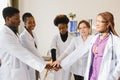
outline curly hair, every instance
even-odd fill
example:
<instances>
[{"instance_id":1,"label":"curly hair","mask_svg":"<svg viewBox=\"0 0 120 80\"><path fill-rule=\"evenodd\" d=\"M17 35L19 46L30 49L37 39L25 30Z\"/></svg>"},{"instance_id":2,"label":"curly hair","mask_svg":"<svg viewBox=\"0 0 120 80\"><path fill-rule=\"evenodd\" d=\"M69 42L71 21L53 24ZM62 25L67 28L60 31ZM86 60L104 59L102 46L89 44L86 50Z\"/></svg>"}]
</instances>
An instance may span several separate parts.
<instances>
[{"instance_id":1,"label":"curly hair","mask_svg":"<svg viewBox=\"0 0 120 80\"><path fill-rule=\"evenodd\" d=\"M69 19L66 15L60 14L61 15L57 15L54 20L55 27L56 26L58 26L58 24L63 23L68 24L69 20Z\"/></svg>"}]
</instances>

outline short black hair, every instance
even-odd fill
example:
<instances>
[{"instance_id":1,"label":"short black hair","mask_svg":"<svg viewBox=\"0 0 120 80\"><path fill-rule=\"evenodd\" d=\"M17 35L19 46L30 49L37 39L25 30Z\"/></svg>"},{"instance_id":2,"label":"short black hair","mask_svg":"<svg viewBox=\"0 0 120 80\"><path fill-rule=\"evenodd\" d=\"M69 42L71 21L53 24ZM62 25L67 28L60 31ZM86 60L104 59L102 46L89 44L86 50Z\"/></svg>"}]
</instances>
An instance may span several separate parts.
<instances>
[{"instance_id":1,"label":"short black hair","mask_svg":"<svg viewBox=\"0 0 120 80\"><path fill-rule=\"evenodd\" d=\"M69 19L66 15L60 14L61 15L57 15L54 20L54 24L57 26L59 25L57 24L63 23L68 24L69 20Z\"/></svg>"},{"instance_id":2,"label":"short black hair","mask_svg":"<svg viewBox=\"0 0 120 80\"><path fill-rule=\"evenodd\" d=\"M3 14L3 18L6 19L6 17L10 17L15 16L13 15L20 12L17 8L11 7L6 7L5 9L4 7L2 14Z\"/></svg>"},{"instance_id":3,"label":"short black hair","mask_svg":"<svg viewBox=\"0 0 120 80\"><path fill-rule=\"evenodd\" d=\"M32 17L33 17L31 13L27 12L23 14L22 18L23 22L25 22L27 18Z\"/></svg>"}]
</instances>

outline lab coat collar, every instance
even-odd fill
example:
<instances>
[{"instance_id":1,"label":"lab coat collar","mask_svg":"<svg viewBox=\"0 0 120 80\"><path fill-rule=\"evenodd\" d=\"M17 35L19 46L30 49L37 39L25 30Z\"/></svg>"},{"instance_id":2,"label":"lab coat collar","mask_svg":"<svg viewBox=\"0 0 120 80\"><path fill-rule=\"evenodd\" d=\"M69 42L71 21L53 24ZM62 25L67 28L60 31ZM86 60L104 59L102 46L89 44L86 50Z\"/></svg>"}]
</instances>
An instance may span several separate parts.
<instances>
[{"instance_id":1,"label":"lab coat collar","mask_svg":"<svg viewBox=\"0 0 120 80\"><path fill-rule=\"evenodd\" d=\"M27 38L33 39L34 37L34 33L32 37L29 32L28 32L26 28L25 27L24 32L26 32L29 37ZM33 33L33 32L32 31L32 33Z\"/></svg>"},{"instance_id":2,"label":"lab coat collar","mask_svg":"<svg viewBox=\"0 0 120 80\"><path fill-rule=\"evenodd\" d=\"M24 32L25 33L26 33L29 39L32 40L37 44L38 44L36 37L36 36L32 30L33 36L31 36L31 35L27 30L25 27Z\"/></svg>"},{"instance_id":3,"label":"lab coat collar","mask_svg":"<svg viewBox=\"0 0 120 80\"><path fill-rule=\"evenodd\" d=\"M4 25L3 28L5 28L9 34L11 34L17 38L18 40L19 38L18 32L16 35L7 25Z\"/></svg>"}]
</instances>

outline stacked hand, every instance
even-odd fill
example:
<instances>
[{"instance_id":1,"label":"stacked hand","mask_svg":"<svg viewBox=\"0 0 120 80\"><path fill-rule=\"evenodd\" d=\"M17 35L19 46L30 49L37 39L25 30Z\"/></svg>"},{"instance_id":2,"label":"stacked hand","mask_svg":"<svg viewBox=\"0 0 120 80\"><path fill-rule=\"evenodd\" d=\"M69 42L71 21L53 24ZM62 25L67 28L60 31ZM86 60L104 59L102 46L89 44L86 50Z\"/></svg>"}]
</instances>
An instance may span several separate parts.
<instances>
[{"instance_id":1,"label":"stacked hand","mask_svg":"<svg viewBox=\"0 0 120 80\"><path fill-rule=\"evenodd\" d=\"M59 71L57 70L61 69L60 62L56 60L55 62L54 60L54 62L50 64L51 63L45 65L47 66L45 68L49 70L52 69L56 71Z\"/></svg>"},{"instance_id":2,"label":"stacked hand","mask_svg":"<svg viewBox=\"0 0 120 80\"><path fill-rule=\"evenodd\" d=\"M48 70L52 69L52 67L50 63L48 64L46 64L45 69L49 69Z\"/></svg>"},{"instance_id":3,"label":"stacked hand","mask_svg":"<svg viewBox=\"0 0 120 80\"><path fill-rule=\"evenodd\" d=\"M51 64L54 70L57 71L60 69L61 69L60 62L56 60L57 61L55 61Z\"/></svg>"}]
</instances>

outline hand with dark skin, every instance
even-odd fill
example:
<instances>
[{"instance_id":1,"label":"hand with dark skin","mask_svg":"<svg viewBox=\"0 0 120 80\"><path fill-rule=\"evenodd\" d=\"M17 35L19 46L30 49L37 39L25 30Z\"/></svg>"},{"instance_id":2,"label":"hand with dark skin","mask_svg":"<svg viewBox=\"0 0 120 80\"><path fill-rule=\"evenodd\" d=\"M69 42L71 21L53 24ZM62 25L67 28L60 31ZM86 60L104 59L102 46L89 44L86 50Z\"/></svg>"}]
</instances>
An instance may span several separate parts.
<instances>
[{"instance_id":1,"label":"hand with dark skin","mask_svg":"<svg viewBox=\"0 0 120 80\"><path fill-rule=\"evenodd\" d=\"M53 69L53 70L57 71L62 68L59 64L59 66L54 66L51 64L46 64L45 69L49 70Z\"/></svg>"},{"instance_id":2,"label":"hand with dark skin","mask_svg":"<svg viewBox=\"0 0 120 80\"><path fill-rule=\"evenodd\" d=\"M53 67L54 70L57 71L62 68L60 65L58 66Z\"/></svg>"},{"instance_id":3,"label":"hand with dark skin","mask_svg":"<svg viewBox=\"0 0 120 80\"><path fill-rule=\"evenodd\" d=\"M45 69L49 69L48 70L52 69L52 68L51 64L46 64Z\"/></svg>"}]
</instances>

